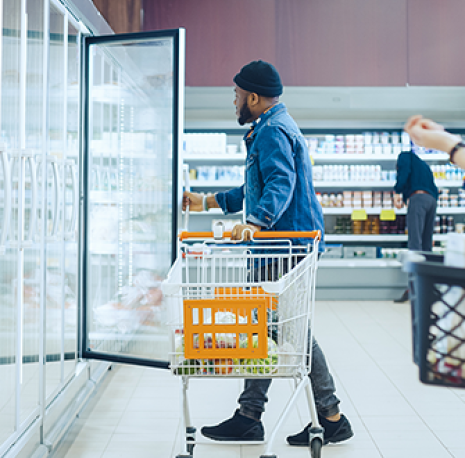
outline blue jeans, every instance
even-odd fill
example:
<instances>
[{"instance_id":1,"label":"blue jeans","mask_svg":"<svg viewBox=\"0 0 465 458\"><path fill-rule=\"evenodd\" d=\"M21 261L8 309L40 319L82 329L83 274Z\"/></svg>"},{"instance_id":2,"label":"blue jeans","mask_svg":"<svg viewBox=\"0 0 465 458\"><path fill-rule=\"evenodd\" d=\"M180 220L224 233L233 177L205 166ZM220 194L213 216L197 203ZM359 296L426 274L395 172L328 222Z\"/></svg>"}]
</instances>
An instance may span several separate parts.
<instances>
[{"instance_id":1,"label":"blue jeans","mask_svg":"<svg viewBox=\"0 0 465 458\"><path fill-rule=\"evenodd\" d=\"M339 406L340 401L335 394L336 389L334 381L327 365L325 356L315 338L312 338L312 355L311 370L309 374L314 395L316 407L319 414L324 417L329 417L339 413ZM261 415L265 409L265 404L268 400L267 393L272 381L271 379L262 379L255 378L244 380L244 389L238 400L240 407L240 413L249 417L260 419ZM265 280L265 268L255 270L254 277L255 282ZM277 273L276 264L274 264L272 269L268 269L268 280L274 280L277 278ZM285 262L283 267L284 273L288 270L287 262ZM296 261L299 262L304 258L301 258Z\"/></svg>"},{"instance_id":2,"label":"blue jeans","mask_svg":"<svg viewBox=\"0 0 465 458\"><path fill-rule=\"evenodd\" d=\"M324 417L328 417L339 413L339 406L340 401L335 394L336 387L332 376L329 371L324 354L316 341L313 337L312 342L312 356L311 371L309 375L315 399L316 408L319 414ZM260 418L265 409L265 403L268 401L267 392L272 381L271 379L246 379L244 382L244 389L238 400L240 407L240 412L244 415L258 419Z\"/></svg>"}]
</instances>

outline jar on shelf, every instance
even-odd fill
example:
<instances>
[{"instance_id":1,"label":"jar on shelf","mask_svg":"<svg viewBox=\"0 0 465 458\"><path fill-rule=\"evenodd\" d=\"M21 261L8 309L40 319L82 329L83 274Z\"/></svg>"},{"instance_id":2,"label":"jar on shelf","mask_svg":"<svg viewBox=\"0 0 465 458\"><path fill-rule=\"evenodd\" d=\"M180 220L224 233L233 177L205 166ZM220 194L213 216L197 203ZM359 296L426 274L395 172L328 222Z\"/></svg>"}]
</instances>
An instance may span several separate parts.
<instances>
[{"instance_id":1,"label":"jar on shelf","mask_svg":"<svg viewBox=\"0 0 465 458\"><path fill-rule=\"evenodd\" d=\"M322 195L322 199L321 204L323 208L325 208L329 207L329 197L326 193Z\"/></svg>"},{"instance_id":2,"label":"jar on shelf","mask_svg":"<svg viewBox=\"0 0 465 458\"><path fill-rule=\"evenodd\" d=\"M336 203L336 195L334 194L330 194L329 197L329 207L334 208L337 206Z\"/></svg>"},{"instance_id":3,"label":"jar on shelf","mask_svg":"<svg viewBox=\"0 0 465 458\"><path fill-rule=\"evenodd\" d=\"M352 226L353 230L353 234L357 235L361 235L363 232L363 221L353 221Z\"/></svg>"},{"instance_id":4,"label":"jar on shelf","mask_svg":"<svg viewBox=\"0 0 465 458\"><path fill-rule=\"evenodd\" d=\"M434 233L436 234L440 234L441 232L441 228L440 217L436 215L435 220Z\"/></svg>"},{"instance_id":5,"label":"jar on shelf","mask_svg":"<svg viewBox=\"0 0 465 458\"><path fill-rule=\"evenodd\" d=\"M372 219L371 233L374 235L378 235L380 232L380 221L379 216L374 216Z\"/></svg>"}]
</instances>

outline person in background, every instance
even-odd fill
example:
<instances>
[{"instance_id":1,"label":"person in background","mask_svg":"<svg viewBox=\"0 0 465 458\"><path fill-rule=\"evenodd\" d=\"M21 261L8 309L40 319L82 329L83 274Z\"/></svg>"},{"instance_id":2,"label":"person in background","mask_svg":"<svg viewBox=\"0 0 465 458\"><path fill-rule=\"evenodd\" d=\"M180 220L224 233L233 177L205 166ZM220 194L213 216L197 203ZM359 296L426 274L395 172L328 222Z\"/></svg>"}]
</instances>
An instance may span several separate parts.
<instances>
[{"instance_id":1,"label":"person in background","mask_svg":"<svg viewBox=\"0 0 465 458\"><path fill-rule=\"evenodd\" d=\"M437 200L439 193L434 181L434 176L429 166L412 151L400 153L397 160L397 181L394 187L394 206L398 209L402 208L404 202L407 206L408 249L412 251L432 251L433 236L435 223ZM405 302L409 299L408 288L399 299L394 302Z\"/></svg>"},{"instance_id":2,"label":"person in background","mask_svg":"<svg viewBox=\"0 0 465 458\"><path fill-rule=\"evenodd\" d=\"M249 240L252 234L257 230L284 231L303 231L324 230L324 221L322 211L313 187L311 165L306 143L297 125L288 113L284 104L278 101L283 89L280 77L275 67L266 62L260 60L246 64L234 78L236 115L240 125L251 123L251 127L244 138L247 148L245 185L213 195L185 192L183 199L183 210L189 205L190 211L200 211L212 208L221 208L225 214L242 211L245 199L246 223L237 225L232 229L232 238L238 240ZM210 439L222 441L259 441L264 439L264 429L260 418L264 411L271 379L255 379L245 379L244 390L238 400L240 407L232 417L215 426L206 426L201 429L202 434ZM335 385L324 355L316 340L312 338L312 360L310 376L320 423L324 429L324 442L340 442L354 436L349 421L339 410L340 401L335 394ZM286 439L290 445L309 446L309 424L299 433ZM298 239L298 245L305 245L310 241ZM322 242L319 249L324 250Z\"/></svg>"},{"instance_id":3,"label":"person in background","mask_svg":"<svg viewBox=\"0 0 465 458\"><path fill-rule=\"evenodd\" d=\"M416 145L432 149L443 151L450 155L450 162L465 170L465 144L460 136L452 134L446 131L443 126L429 119L425 119L420 115L416 115L409 118L404 127L404 129L410 136L412 140Z\"/></svg>"}]
</instances>

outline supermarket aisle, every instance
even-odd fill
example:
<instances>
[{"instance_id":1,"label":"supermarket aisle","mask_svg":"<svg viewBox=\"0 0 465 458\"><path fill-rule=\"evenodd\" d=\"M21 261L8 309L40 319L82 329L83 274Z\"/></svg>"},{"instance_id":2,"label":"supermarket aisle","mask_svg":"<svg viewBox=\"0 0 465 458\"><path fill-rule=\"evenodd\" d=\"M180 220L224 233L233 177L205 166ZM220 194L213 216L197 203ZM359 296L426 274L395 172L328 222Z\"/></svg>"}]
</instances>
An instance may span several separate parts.
<instances>
[{"instance_id":1,"label":"supermarket aisle","mask_svg":"<svg viewBox=\"0 0 465 458\"><path fill-rule=\"evenodd\" d=\"M327 356L336 379L343 411L350 417L356 436L345 444L327 446L323 450L323 458L465 458L465 445L462 434L465 429L465 390L453 390L422 385L418 380L417 370L411 361L410 305L388 302L317 302L317 336ZM79 458L169 458L174 455L179 427L179 380L164 371L118 366L109 374L98 396L93 399L64 440L54 457ZM193 380L190 387L192 415L196 426L215 423L232 415L240 388L240 380ZM302 397L298 411L294 411L277 437L275 453L281 458L309 458L311 454L306 450L285 446L285 435L299 431L309 418L305 407L305 397ZM198 458L259 458L262 446L240 446L198 445L194 454ZM270 400L264 420L266 429L270 431L290 393L290 382L285 380L274 382L270 392Z\"/></svg>"}]
</instances>

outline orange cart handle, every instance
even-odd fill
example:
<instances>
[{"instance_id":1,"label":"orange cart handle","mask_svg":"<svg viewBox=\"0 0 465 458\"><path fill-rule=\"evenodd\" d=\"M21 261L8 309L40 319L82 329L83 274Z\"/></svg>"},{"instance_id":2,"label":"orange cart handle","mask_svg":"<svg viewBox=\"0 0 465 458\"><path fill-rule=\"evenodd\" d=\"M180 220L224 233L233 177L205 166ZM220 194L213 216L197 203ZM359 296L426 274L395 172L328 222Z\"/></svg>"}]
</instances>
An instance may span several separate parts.
<instances>
[{"instance_id":1,"label":"orange cart handle","mask_svg":"<svg viewBox=\"0 0 465 458\"><path fill-rule=\"evenodd\" d=\"M305 238L312 238L317 240L321 240L321 231L317 230L313 231L258 231L253 234L253 239L282 239ZM191 232L183 231L178 236L181 241L191 238L204 239L209 239L213 238L213 232ZM231 232L224 232L223 235L224 238L231 238Z\"/></svg>"}]
</instances>

